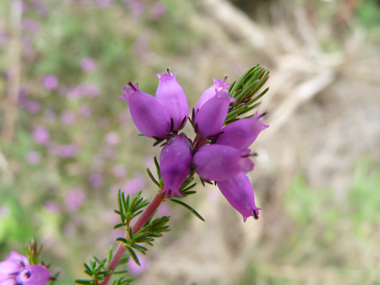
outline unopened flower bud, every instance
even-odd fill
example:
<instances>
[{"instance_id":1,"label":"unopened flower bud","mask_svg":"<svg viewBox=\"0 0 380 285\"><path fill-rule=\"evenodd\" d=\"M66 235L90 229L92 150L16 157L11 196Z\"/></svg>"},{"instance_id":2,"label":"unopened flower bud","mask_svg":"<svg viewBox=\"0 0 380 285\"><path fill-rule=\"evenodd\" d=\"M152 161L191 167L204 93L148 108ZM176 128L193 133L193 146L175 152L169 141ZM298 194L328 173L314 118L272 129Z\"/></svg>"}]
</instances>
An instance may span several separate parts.
<instances>
[{"instance_id":1,"label":"unopened flower bud","mask_svg":"<svg viewBox=\"0 0 380 285\"><path fill-rule=\"evenodd\" d=\"M229 104L236 101L236 99L231 97L227 89L223 89L219 91L215 89L215 95L202 105L202 106L199 110L195 115L194 123L195 125L195 130L204 137L210 137L215 135L219 132L223 125L227 115L229 107Z\"/></svg>"},{"instance_id":2,"label":"unopened flower bud","mask_svg":"<svg viewBox=\"0 0 380 285\"><path fill-rule=\"evenodd\" d=\"M191 143L187 137L183 135L173 135L166 145L162 149L160 157L160 164L161 174L164 184L164 188L160 192L165 194L166 197L170 199L175 195L184 196L179 190L182 184L186 179L190 172L190 167L192 160L192 150Z\"/></svg>"},{"instance_id":3,"label":"unopened flower bud","mask_svg":"<svg viewBox=\"0 0 380 285\"><path fill-rule=\"evenodd\" d=\"M174 130L178 131L180 129L184 127L187 121L189 111L188 104L185 93L182 88L178 83L175 78L177 74L165 73L161 74L156 74L159 79L159 84L156 93L156 99L162 104L169 115L173 120L174 126Z\"/></svg>"},{"instance_id":4,"label":"unopened flower bud","mask_svg":"<svg viewBox=\"0 0 380 285\"><path fill-rule=\"evenodd\" d=\"M221 181L217 181L217 184L222 193L230 204L233 207L242 214L244 222L246 221L249 216L253 216L257 220L259 216L259 210L261 209L256 206L253 188L251 184L250 180L245 172L241 172L232 178L225 180Z\"/></svg>"},{"instance_id":5,"label":"unopened flower bud","mask_svg":"<svg viewBox=\"0 0 380 285\"><path fill-rule=\"evenodd\" d=\"M219 135L216 141L216 144L225 145L233 147L237 149L243 150L248 148L256 139L261 131L262 131L270 126L263 124L263 119L257 112L252 118L239 120L228 125L221 130L223 133Z\"/></svg>"},{"instance_id":6,"label":"unopened flower bud","mask_svg":"<svg viewBox=\"0 0 380 285\"><path fill-rule=\"evenodd\" d=\"M146 93L142 92L138 89L138 85L137 82L134 86L131 84L127 87L123 87L123 95L119 98L126 100L128 103L130 112L133 120L136 126L143 135L152 138L165 138L166 134L170 133L170 118L163 105L159 102L152 96Z\"/></svg>"},{"instance_id":7,"label":"unopened flower bud","mask_svg":"<svg viewBox=\"0 0 380 285\"><path fill-rule=\"evenodd\" d=\"M210 88L206 89L206 90L201 96L197 103L195 108L195 112L197 112L203 105L203 104L216 95L215 88L217 91L221 91L223 89L228 89L230 85L231 84L226 83L223 81L219 79L213 79L214 83Z\"/></svg>"},{"instance_id":8,"label":"unopened flower bud","mask_svg":"<svg viewBox=\"0 0 380 285\"><path fill-rule=\"evenodd\" d=\"M196 165L196 172L202 179L220 181L232 178L240 172L243 171L247 172L253 170L254 163L248 158L249 150L241 151L229 146L217 145L204 145L195 154L193 158L193 164Z\"/></svg>"}]
</instances>

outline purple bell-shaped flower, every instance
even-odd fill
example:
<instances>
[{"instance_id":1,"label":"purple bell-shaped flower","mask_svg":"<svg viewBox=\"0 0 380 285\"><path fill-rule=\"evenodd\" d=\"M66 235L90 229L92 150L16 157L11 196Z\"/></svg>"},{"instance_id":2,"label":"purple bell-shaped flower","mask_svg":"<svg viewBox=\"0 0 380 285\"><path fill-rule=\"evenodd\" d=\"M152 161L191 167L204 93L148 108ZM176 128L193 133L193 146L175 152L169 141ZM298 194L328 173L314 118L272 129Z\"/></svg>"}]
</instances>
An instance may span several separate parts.
<instances>
[{"instance_id":1,"label":"purple bell-shaped flower","mask_svg":"<svg viewBox=\"0 0 380 285\"><path fill-rule=\"evenodd\" d=\"M12 252L6 260L2 262L0 262L0 283L1 285L8 279L17 275L19 271L21 271L24 267L25 266L29 265L28 259L24 256L16 252Z\"/></svg>"},{"instance_id":2,"label":"purple bell-shaped flower","mask_svg":"<svg viewBox=\"0 0 380 285\"><path fill-rule=\"evenodd\" d=\"M269 125L263 124L263 120L262 116L257 113L251 118L239 120L228 125L221 130L223 133L219 135L216 141L216 144L225 145L233 147L237 149L242 150L247 149L256 139L260 133L260 132L269 127Z\"/></svg>"},{"instance_id":3,"label":"purple bell-shaped flower","mask_svg":"<svg viewBox=\"0 0 380 285\"><path fill-rule=\"evenodd\" d=\"M203 105L206 102L214 96L216 95L215 88L217 91L221 91L223 89L228 89L230 85L229 83L226 83L220 79L213 79L214 83L210 88L206 89L206 90L201 96L197 103L195 108L195 112L197 112Z\"/></svg>"},{"instance_id":4,"label":"purple bell-shaped flower","mask_svg":"<svg viewBox=\"0 0 380 285\"><path fill-rule=\"evenodd\" d=\"M255 219L259 219L259 210L261 209L256 206L253 188L251 184L250 180L245 172L241 172L232 178L225 180L221 181L217 181L217 185L227 200L231 205L233 207L242 214L244 221L245 222L249 216L253 216Z\"/></svg>"},{"instance_id":5,"label":"purple bell-shaped flower","mask_svg":"<svg viewBox=\"0 0 380 285\"><path fill-rule=\"evenodd\" d=\"M185 94L182 88L178 83L175 78L177 74L167 73L160 74L156 74L159 79L159 84L157 88L156 95L156 100L162 104L173 121L174 126L174 130L177 131L184 127L187 121L189 111L187 99Z\"/></svg>"},{"instance_id":6,"label":"purple bell-shaped flower","mask_svg":"<svg viewBox=\"0 0 380 285\"><path fill-rule=\"evenodd\" d=\"M173 135L166 145L162 149L160 157L160 164L161 174L164 184L164 188L160 192L165 194L166 197L170 199L175 195L184 196L179 190L182 184L186 179L190 172L190 166L192 162L192 148L190 140L186 136L181 134L182 135Z\"/></svg>"},{"instance_id":7,"label":"purple bell-shaped flower","mask_svg":"<svg viewBox=\"0 0 380 285\"><path fill-rule=\"evenodd\" d=\"M17 284L30 285L46 285L51 279L50 273L48 268L44 265L42 264L38 264L40 265L33 265L27 266L18 274L16 278Z\"/></svg>"},{"instance_id":8,"label":"purple bell-shaped flower","mask_svg":"<svg viewBox=\"0 0 380 285\"><path fill-rule=\"evenodd\" d=\"M194 124L196 132L200 134L204 137L210 137L215 135L219 133L223 125L228 112L229 107L230 103L236 102L236 99L231 97L227 89L223 89L219 91L215 89L215 95L203 104L199 110L195 115Z\"/></svg>"},{"instance_id":9,"label":"purple bell-shaped flower","mask_svg":"<svg viewBox=\"0 0 380 285\"><path fill-rule=\"evenodd\" d=\"M133 85L130 82L130 86L124 87L122 90L124 95L119 98L126 100L128 103L130 112L133 120L136 126L143 135L152 138L158 138L163 139L170 132L171 124L169 115L162 104L149 94L142 92L138 89L138 84Z\"/></svg>"},{"instance_id":10,"label":"purple bell-shaped flower","mask_svg":"<svg viewBox=\"0 0 380 285\"><path fill-rule=\"evenodd\" d=\"M193 164L197 167L196 172L203 180L210 180L221 181L232 178L240 172L243 171L247 172L253 170L254 165L249 156L249 150L240 151L232 147L220 145L204 145L195 154L193 158Z\"/></svg>"}]
</instances>

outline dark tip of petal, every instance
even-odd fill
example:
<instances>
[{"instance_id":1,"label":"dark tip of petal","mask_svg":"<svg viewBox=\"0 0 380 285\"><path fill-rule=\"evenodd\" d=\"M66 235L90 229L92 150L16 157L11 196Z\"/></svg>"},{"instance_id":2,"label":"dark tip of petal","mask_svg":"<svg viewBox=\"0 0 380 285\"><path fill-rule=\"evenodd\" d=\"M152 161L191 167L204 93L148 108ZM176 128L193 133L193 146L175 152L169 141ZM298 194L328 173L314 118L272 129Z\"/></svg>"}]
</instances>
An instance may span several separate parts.
<instances>
[{"instance_id":1,"label":"dark tip of petal","mask_svg":"<svg viewBox=\"0 0 380 285\"><path fill-rule=\"evenodd\" d=\"M214 181L214 185L217 186L217 181Z\"/></svg>"},{"instance_id":2,"label":"dark tip of petal","mask_svg":"<svg viewBox=\"0 0 380 285\"><path fill-rule=\"evenodd\" d=\"M258 210L253 210L253 216L255 220L258 220L259 218L259 214Z\"/></svg>"},{"instance_id":3,"label":"dark tip of petal","mask_svg":"<svg viewBox=\"0 0 380 285\"><path fill-rule=\"evenodd\" d=\"M222 82L226 82L226 81L228 77L226 74L224 77L224 81Z\"/></svg>"},{"instance_id":4,"label":"dark tip of petal","mask_svg":"<svg viewBox=\"0 0 380 285\"><path fill-rule=\"evenodd\" d=\"M267 115L268 114L266 110L265 112L257 117L257 119L259 119Z\"/></svg>"},{"instance_id":5,"label":"dark tip of petal","mask_svg":"<svg viewBox=\"0 0 380 285\"><path fill-rule=\"evenodd\" d=\"M137 91L136 87L132 84L133 83L129 81L128 84L133 90Z\"/></svg>"},{"instance_id":6,"label":"dark tip of petal","mask_svg":"<svg viewBox=\"0 0 380 285\"><path fill-rule=\"evenodd\" d=\"M168 195L167 195L170 200L172 197L171 193L172 195L172 191L170 188L168 191Z\"/></svg>"},{"instance_id":7,"label":"dark tip of petal","mask_svg":"<svg viewBox=\"0 0 380 285\"><path fill-rule=\"evenodd\" d=\"M166 70L167 73L170 74L172 73L170 73L170 69L169 66Z\"/></svg>"},{"instance_id":8,"label":"dark tip of petal","mask_svg":"<svg viewBox=\"0 0 380 285\"><path fill-rule=\"evenodd\" d=\"M179 129L181 129L185 126L186 122L186 118L188 117L185 116L182 121L180 125Z\"/></svg>"},{"instance_id":9,"label":"dark tip of petal","mask_svg":"<svg viewBox=\"0 0 380 285\"><path fill-rule=\"evenodd\" d=\"M174 129L174 122L173 118L169 119L171 120L171 124L170 131L171 133Z\"/></svg>"}]
</instances>

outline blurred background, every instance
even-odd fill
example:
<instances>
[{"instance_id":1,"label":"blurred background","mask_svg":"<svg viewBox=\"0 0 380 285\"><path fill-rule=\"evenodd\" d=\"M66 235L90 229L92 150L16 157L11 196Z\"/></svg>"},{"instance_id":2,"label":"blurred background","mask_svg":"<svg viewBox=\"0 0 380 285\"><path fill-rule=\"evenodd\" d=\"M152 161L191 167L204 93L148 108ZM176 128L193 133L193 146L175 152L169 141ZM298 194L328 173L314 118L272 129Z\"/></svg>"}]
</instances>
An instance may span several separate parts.
<instances>
[{"instance_id":1,"label":"blurred background","mask_svg":"<svg viewBox=\"0 0 380 285\"><path fill-rule=\"evenodd\" d=\"M272 75L267 84L270 88L257 111L269 113L265 120L270 126L250 148L258 153L255 169L250 175L261 210L260 220L249 219L244 225L241 216L225 200L217 188L197 186L198 194L185 199L206 219L204 223L179 206L167 202L160 207L158 215L173 215L170 224L173 230L160 239L142 260L143 267L128 266L136 278L135 284L343 284L380 284L380 270L380 2L376 0L230 0L13 0L0 3L0 261L12 250L21 251L22 245L34 236L44 244L43 261L50 263L53 272L61 271L60 284L72 284L75 278L84 278L83 265L94 255L105 258L110 246L123 233L112 229L119 219L112 211L117 207L116 196L118 188L133 195L143 188L145 197L151 199L156 189L144 170L153 167L153 158L161 151L149 139L138 136L125 102L117 98L128 81L138 82L141 90L154 95L158 82L156 75L169 67L185 90L190 106L194 106L204 90L212 85L212 79L228 76L228 83L236 80L249 68L259 63L268 67ZM189 123L184 131L192 138L193 134Z\"/></svg>"}]
</instances>

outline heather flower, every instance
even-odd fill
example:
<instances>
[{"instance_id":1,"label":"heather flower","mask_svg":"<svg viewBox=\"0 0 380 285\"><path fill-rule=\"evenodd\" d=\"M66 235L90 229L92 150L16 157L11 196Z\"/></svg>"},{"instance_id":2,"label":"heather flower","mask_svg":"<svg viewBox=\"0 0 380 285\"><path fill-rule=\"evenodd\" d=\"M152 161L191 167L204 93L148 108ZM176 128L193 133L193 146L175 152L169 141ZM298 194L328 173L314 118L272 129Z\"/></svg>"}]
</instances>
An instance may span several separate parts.
<instances>
[{"instance_id":1,"label":"heather flower","mask_svg":"<svg viewBox=\"0 0 380 285\"><path fill-rule=\"evenodd\" d=\"M177 83L176 78L177 73L173 75L172 73L165 73L161 74L157 74L159 81L158 87L156 93L156 98L164 107L173 121L174 125L173 130L177 131L184 127L187 121L189 110L187 101L186 96L181 86Z\"/></svg>"},{"instance_id":2,"label":"heather flower","mask_svg":"<svg viewBox=\"0 0 380 285\"><path fill-rule=\"evenodd\" d=\"M42 126L39 126L35 128L33 132L33 137L36 142L37 143L42 145L46 145L49 143L50 139L50 135L47 129Z\"/></svg>"},{"instance_id":3,"label":"heather flower","mask_svg":"<svg viewBox=\"0 0 380 285\"><path fill-rule=\"evenodd\" d=\"M229 104L236 101L236 99L231 97L227 89L223 89L219 91L215 88L215 95L203 104L199 110L195 115L194 123L196 132L200 134L204 137L210 137L218 134L223 125L229 109Z\"/></svg>"},{"instance_id":4,"label":"heather flower","mask_svg":"<svg viewBox=\"0 0 380 285\"><path fill-rule=\"evenodd\" d=\"M74 113L73 113L70 111L64 111L61 115L61 119L64 124L68 125L72 125L74 124L76 119Z\"/></svg>"},{"instance_id":5,"label":"heather flower","mask_svg":"<svg viewBox=\"0 0 380 285\"><path fill-rule=\"evenodd\" d=\"M124 165L119 164L117 165L113 168L113 175L117 177L125 177L125 176L127 172L127 170Z\"/></svg>"},{"instance_id":6,"label":"heather flower","mask_svg":"<svg viewBox=\"0 0 380 285\"><path fill-rule=\"evenodd\" d=\"M192 160L192 150L191 143L186 136L182 135L173 135L168 142L163 148L161 152L160 159L161 174L164 184L164 188L160 192L165 194L166 198L171 198L175 195L182 196L184 195L178 190L187 177L190 172L190 167Z\"/></svg>"},{"instance_id":7,"label":"heather flower","mask_svg":"<svg viewBox=\"0 0 380 285\"><path fill-rule=\"evenodd\" d=\"M12 252L8 258L4 261L0 263L0 284L4 284L2 283L8 284L4 282L10 278L17 274L24 266L29 265L28 259L24 256L21 255L16 252Z\"/></svg>"},{"instance_id":8,"label":"heather flower","mask_svg":"<svg viewBox=\"0 0 380 285\"><path fill-rule=\"evenodd\" d=\"M228 125L221 130L223 133L219 135L216 141L216 144L225 145L233 147L237 149L242 150L247 149L256 139L260 133L260 132L269 127L269 125L263 124L263 120L262 116L257 113L251 118L239 120Z\"/></svg>"},{"instance_id":9,"label":"heather flower","mask_svg":"<svg viewBox=\"0 0 380 285\"><path fill-rule=\"evenodd\" d=\"M80 115L84 118L87 118L91 116L92 112L90 107L86 105L82 105L84 106L81 106L79 111Z\"/></svg>"},{"instance_id":10,"label":"heather flower","mask_svg":"<svg viewBox=\"0 0 380 285\"><path fill-rule=\"evenodd\" d=\"M206 89L206 90L201 96L197 103L195 109L196 114L198 111L203 105L205 103L210 99L216 95L216 94L215 90L220 91L224 89L228 89L230 85L231 84L226 83L220 79L213 79L214 83L210 88Z\"/></svg>"},{"instance_id":11,"label":"heather flower","mask_svg":"<svg viewBox=\"0 0 380 285\"><path fill-rule=\"evenodd\" d=\"M47 284L50 280L51 278L49 270L45 265L41 264L37 265L31 265L27 266L17 275L16 280L18 284L29 285L43 285Z\"/></svg>"},{"instance_id":12,"label":"heather flower","mask_svg":"<svg viewBox=\"0 0 380 285\"><path fill-rule=\"evenodd\" d=\"M158 20L165 14L166 10L166 5L161 2L155 2L153 6L151 7L149 11L149 15L150 19L154 20Z\"/></svg>"},{"instance_id":13,"label":"heather flower","mask_svg":"<svg viewBox=\"0 0 380 285\"><path fill-rule=\"evenodd\" d=\"M115 132L111 132L106 135L106 140L107 144L111 146L115 146L119 144L120 143L120 139L119 135Z\"/></svg>"},{"instance_id":14,"label":"heather flower","mask_svg":"<svg viewBox=\"0 0 380 285\"><path fill-rule=\"evenodd\" d=\"M93 188L100 188L103 184L103 177L99 174L91 174L88 181L89 181L90 186Z\"/></svg>"},{"instance_id":15,"label":"heather flower","mask_svg":"<svg viewBox=\"0 0 380 285\"><path fill-rule=\"evenodd\" d=\"M52 75L48 75L43 78L43 86L48 90L53 90L57 89L58 85L58 80L56 76Z\"/></svg>"},{"instance_id":16,"label":"heather flower","mask_svg":"<svg viewBox=\"0 0 380 285\"><path fill-rule=\"evenodd\" d=\"M193 158L193 164L197 167L196 172L202 179L220 181L232 178L240 172L245 171L247 172L253 170L253 162L249 158L249 150L241 151L229 146L217 145L204 145L195 154Z\"/></svg>"},{"instance_id":17,"label":"heather flower","mask_svg":"<svg viewBox=\"0 0 380 285\"><path fill-rule=\"evenodd\" d=\"M74 212L78 210L84 201L86 196L82 189L78 188L69 191L67 197L65 198L65 202L67 211L72 212Z\"/></svg>"},{"instance_id":18,"label":"heather flower","mask_svg":"<svg viewBox=\"0 0 380 285\"><path fill-rule=\"evenodd\" d=\"M146 93L142 92L138 89L138 85L137 83L134 85L130 84L130 86L123 88L123 93L124 95L120 97L128 102L130 112L133 120L136 126L143 135L152 138L152 137L159 138L163 139L170 131L170 119L169 115L162 104L152 96Z\"/></svg>"},{"instance_id":19,"label":"heather flower","mask_svg":"<svg viewBox=\"0 0 380 285\"><path fill-rule=\"evenodd\" d=\"M26 108L29 113L33 115L38 113L39 112L41 107L41 103L37 101L29 100L26 103Z\"/></svg>"},{"instance_id":20,"label":"heather flower","mask_svg":"<svg viewBox=\"0 0 380 285\"><path fill-rule=\"evenodd\" d=\"M33 20L29 19L23 19L21 25L22 29L32 33L38 32L40 28L39 23Z\"/></svg>"},{"instance_id":21,"label":"heather flower","mask_svg":"<svg viewBox=\"0 0 380 285\"><path fill-rule=\"evenodd\" d=\"M41 159L41 157L39 153L35 151L33 151L29 152L26 156L25 159L28 163L32 165L36 165L40 163Z\"/></svg>"},{"instance_id":22,"label":"heather flower","mask_svg":"<svg viewBox=\"0 0 380 285\"><path fill-rule=\"evenodd\" d=\"M85 72L91 72L95 70L96 68L96 63L95 59L88 57L86 57L81 60L81 69Z\"/></svg>"},{"instance_id":23,"label":"heather flower","mask_svg":"<svg viewBox=\"0 0 380 285\"><path fill-rule=\"evenodd\" d=\"M127 180L122 188L124 192L131 194L132 194L136 193L144 188L146 184L146 182L143 175L141 173L139 174L135 175L133 179Z\"/></svg>"},{"instance_id":24,"label":"heather flower","mask_svg":"<svg viewBox=\"0 0 380 285\"><path fill-rule=\"evenodd\" d=\"M259 212L260 208L256 207L254 193L250 180L245 172L240 172L235 176L229 179L221 181L217 181L217 184L222 193L230 204L238 211L243 215L244 223L249 216L253 216L257 220L259 216Z\"/></svg>"}]
</instances>

